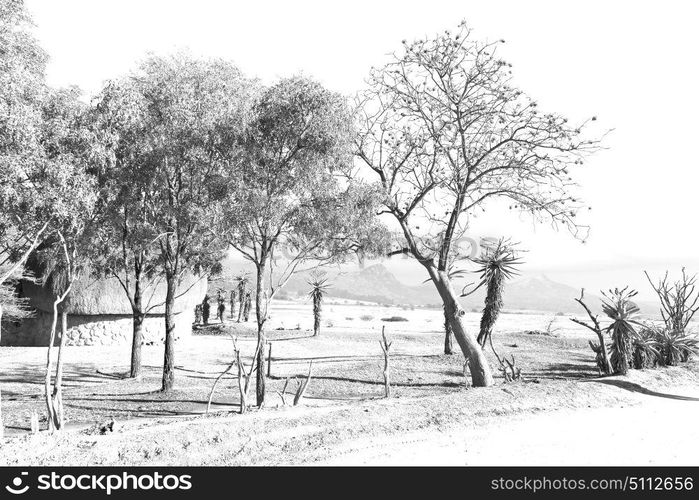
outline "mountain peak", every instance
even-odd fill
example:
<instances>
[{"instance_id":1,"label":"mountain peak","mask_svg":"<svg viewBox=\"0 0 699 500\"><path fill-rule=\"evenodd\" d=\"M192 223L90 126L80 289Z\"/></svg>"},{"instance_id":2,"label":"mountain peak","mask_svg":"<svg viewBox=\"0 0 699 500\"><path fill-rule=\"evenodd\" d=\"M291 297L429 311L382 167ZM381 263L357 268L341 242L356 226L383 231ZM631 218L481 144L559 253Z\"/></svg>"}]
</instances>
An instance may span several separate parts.
<instances>
[{"instance_id":1,"label":"mountain peak","mask_svg":"<svg viewBox=\"0 0 699 500\"><path fill-rule=\"evenodd\" d=\"M396 280L395 276L382 264L378 263L364 268L359 271L359 274L365 277L381 278L385 279Z\"/></svg>"}]
</instances>

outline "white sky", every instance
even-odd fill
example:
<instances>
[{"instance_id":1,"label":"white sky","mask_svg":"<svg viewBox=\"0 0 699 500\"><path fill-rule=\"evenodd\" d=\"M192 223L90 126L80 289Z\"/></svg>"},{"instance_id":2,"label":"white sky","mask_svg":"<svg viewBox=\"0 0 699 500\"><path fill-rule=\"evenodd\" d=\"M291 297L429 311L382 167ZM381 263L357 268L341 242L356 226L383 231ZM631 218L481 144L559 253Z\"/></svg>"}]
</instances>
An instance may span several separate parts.
<instances>
[{"instance_id":1,"label":"white sky","mask_svg":"<svg viewBox=\"0 0 699 500\"><path fill-rule=\"evenodd\" d=\"M91 94L107 79L124 74L149 51L161 54L188 47L194 54L229 58L245 72L267 81L299 72L315 77L331 88L349 95L360 87L371 66L383 63L386 54L399 48L401 41L453 28L465 18L480 38L507 40L502 53L512 64L517 85L538 101L541 110L559 112L573 120L596 115L601 126L615 129L607 140L608 150L596 155L577 176L585 199L593 208L586 219L592 226L591 238L583 246L567 234L533 226L515 216L485 215L474 226L474 233L512 236L528 248L526 272L545 272L550 278L593 290L631 283L649 297L641 270L679 269L682 265L699 272L699 238L693 221L697 205L697 117L699 113L699 87L696 51L699 47L698 2L548 1L356 1L334 2L292 1L54 0L25 0L37 23L37 36L50 55L49 78L54 85L76 84ZM402 270L405 260L392 265Z\"/></svg>"}]
</instances>

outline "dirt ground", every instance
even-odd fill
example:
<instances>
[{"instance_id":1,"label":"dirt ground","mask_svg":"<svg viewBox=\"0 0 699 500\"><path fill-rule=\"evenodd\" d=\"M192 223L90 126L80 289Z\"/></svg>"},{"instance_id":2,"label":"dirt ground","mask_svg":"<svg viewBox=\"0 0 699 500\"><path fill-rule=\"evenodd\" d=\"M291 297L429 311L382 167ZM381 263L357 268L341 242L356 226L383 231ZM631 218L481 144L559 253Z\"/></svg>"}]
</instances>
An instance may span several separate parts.
<instances>
[{"instance_id":1,"label":"dirt ground","mask_svg":"<svg viewBox=\"0 0 699 500\"><path fill-rule=\"evenodd\" d=\"M144 376L139 380L124 379L129 357L129 346L67 348L65 402L70 431L56 436L27 434L31 410L44 414L42 387L46 348L0 348L3 419L8 437L0 446L0 464L142 465L351 463L514 463L525 458L531 447L524 438L541 434L560 437L576 431L589 444L595 425L614 429L613 418L627 418L609 408L631 410L627 419L658 418L686 410L692 416L699 407L699 363L693 362L677 368L635 371L630 376L599 379L587 341L591 336L564 318L556 319L560 329L553 336L524 333L537 328L544 330L550 318L542 316L504 315L494 344L501 354L513 354L525 380L506 384L498 373L496 386L485 389L469 389L463 376L462 355L441 355L443 340L435 314L433 331L426 333L411 330L410 325L372 321L327 327L318 338L306 330L271 329L272 360L266 408L237 416L238 398L234 379L227 379L218 385L210 415L203 415L213 379L231 362L232 343L224 330L234 329L246 361L254 353L255 337L252 325L225 324L200 330L193 337L179 341L176 348L176 390L167 394L159 393L163 346L144 346ZM382 324L393 342L392 375L394 398L384 399L381 375L383 360L378 341ZM290 376L289 393L295 389L294 377L304 377L312 360L314 373L301 407L282 406L281 389ZM555 463L566 450L552 448L533 463ZM115 431L98 436L91 426L115 419ZM484 437L501 435L504 442L492 443ZM340 305L335 307L334 315L348 318Z\"/></svg>"}]
</instances>

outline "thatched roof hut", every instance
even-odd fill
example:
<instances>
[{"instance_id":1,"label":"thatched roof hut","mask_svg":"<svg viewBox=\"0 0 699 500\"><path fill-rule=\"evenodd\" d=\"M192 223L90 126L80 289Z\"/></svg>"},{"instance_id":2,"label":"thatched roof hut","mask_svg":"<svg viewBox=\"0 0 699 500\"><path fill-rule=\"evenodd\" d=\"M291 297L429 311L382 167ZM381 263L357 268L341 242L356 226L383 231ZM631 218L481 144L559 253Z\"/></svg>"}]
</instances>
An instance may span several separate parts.
<instances>
[{"instance_id":1,"label":"thatched roof hut","mask_svg":"<svg viewBox=\"0 0 699 500\"><path fill-rule=\"evenodd\" d=\"M75 281L68 297L62 307L70 315L131 315L132 311L130 304L125 292L117 279L112 277L99 279L83 275ZM175 313L179 313L185 310L194 309L195 305L202 301L207 289L207 278L189 274L184 276L180 284L177 298L175 302ZM29 300L29 305L38 311L52 312L54 297L49 287L28 281L22 281L21 286L21 295ZM165 310L164 304L166 291L166 284L164 279L155 279L152 284L143 291L143 307L156 306L149 312L153 314L164 314Z\"/></svg>"},{"instance_id":2,"label":"thatched roof hut","mask_svg":"<svg viewBox=\"0 0 699 500\"><path fill-rule=\"evenodd\" d=\"M74 284L69 297L61 307L68 313L67 345L108 345L130 343L132 334L132 310L126 294L116 278L97 279L89 276L82 276ZM4 345L47 345L53 309L53 295L50 286L45 286L29 281L21 281L20 295L28 300L30 308L34 310L34 316L19 322L3 322L0 342ZM176 323L175 332L176 338L191 335L195 306L203 300L208 287L207 278L190 275L185 275L181 282L175 304ZM160 343L164 337L164 305L166 286L163 278L152 283L143 293L143 305L147 308L152 306L143 325L145 343Z\"/></svg>"}]
</instances>

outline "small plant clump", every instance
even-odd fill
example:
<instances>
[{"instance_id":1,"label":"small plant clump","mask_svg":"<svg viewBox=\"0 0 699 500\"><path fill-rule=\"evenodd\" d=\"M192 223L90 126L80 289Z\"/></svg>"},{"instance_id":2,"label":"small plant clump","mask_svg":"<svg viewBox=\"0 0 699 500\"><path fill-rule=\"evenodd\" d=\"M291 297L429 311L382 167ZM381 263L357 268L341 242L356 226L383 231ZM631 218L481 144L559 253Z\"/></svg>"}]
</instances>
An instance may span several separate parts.
<instances>
[{"instance_id":1,"label":"small plant clump","mask_svg":"<svg viewBox=\"0 0 699 500\"><path fill-rule=\"evenodd\" d=\"M699 297L694 290L695 276L688 276L683 269L681 279L673 285L668 285L667 274L657 285L652 285L661 300L661 314L664 324L658 325L642 322L638 319L639 307L631 300L638 293L634 290L616 288L603 294L602 310L611 322L603 329L597 316L593 314L583 301L583 293L576 301L581 304L592 320L592 324L571 317L571 320L594 331L598 337L598 342L589 341L591 349L595 352L596 363L601 374L626 374L630 368L643 369L661 366L674 366L687 361L694 355L699 355L699 340L695 334L685 330L698 308ZM610 343L605 337L606 333L609 337Z\"/></svg>"},{"instance_id":2,"label":"small plant clump","mask_svg":"<svg viewBox=\"0 0 699 500\"><path fill-rule=\"evenodd\" d=\"M626 288L620 289L616 288L603 294L605 298L602 304L603 312L612 320L606 330L610 333L612 342L610 360L615 373L626 374L631 364L631 351L632 337L638 336L633 326L639 324L635 318L640 309L631 299L637 295L637 291Z\"/></svg>"}]
</instances>

